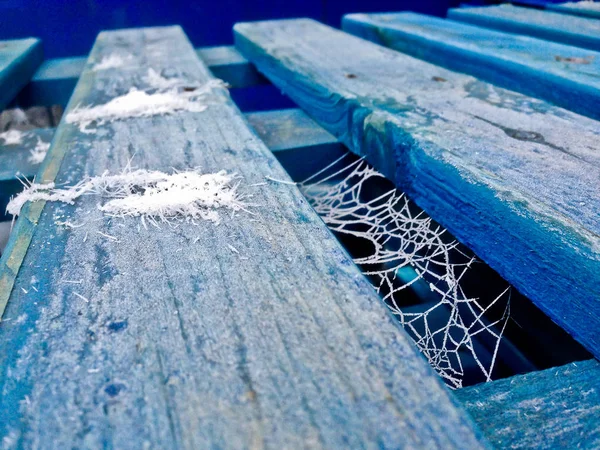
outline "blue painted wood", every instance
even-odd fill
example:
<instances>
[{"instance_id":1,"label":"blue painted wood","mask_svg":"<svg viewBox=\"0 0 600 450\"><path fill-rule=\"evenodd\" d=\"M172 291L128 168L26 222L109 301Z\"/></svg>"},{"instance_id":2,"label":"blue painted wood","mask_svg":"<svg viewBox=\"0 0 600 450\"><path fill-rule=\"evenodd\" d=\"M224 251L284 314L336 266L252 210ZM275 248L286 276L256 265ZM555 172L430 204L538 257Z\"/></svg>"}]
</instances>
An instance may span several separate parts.
<instances>
[{"instance_id":1,"label":"blue painted wood","mask_svg":"<svg viewBox=\"0 0 600 450\"><path fill-rule=\"evenodd\" d=\"M600 2L584 1L577 2L572 2L553 4L552 3L545 5L546 9L547 9L562 13L585 17L589 17L599 19L600 17Z\"/></svg>"},{"instance_id":2,"label":"blue painted wood","mask_svg":"<svg viewBox=\"0 0 600 450\"><path fill-rule=\"evenodd\" d=\"M578 17L530 8L517 7L507 4L496 6L452 9L448 10L448 18L458 21L470 23L475 25L507 32L521 34L583 48L600 51L600 22L590 18Z\"/></svg>"},{"instance_id":3,"label":"blue painted wood","mask_svg":"<svg viewBox=\"0 0 600 450\"><path fill-rule=\"evenodd\" d=\"M46 106L59 105L65 106L68 102L86 62L86 57L76 57L72 58L61 58L44 61L29 83L19 96L19 104L23 106L42 105ZM232 46L197 48L198 54L215 76L224 80L233 88L244 88L269 83L266 79L259 74L248 61L243 58Z\"/></svg>"},{"instance_id":4,"label":"blue painted wood","mask_svg":"<svg viewBox=\"0 0 600 450\"><path fill-rule=\"evenodd\" d=\"M286 109L246 114L246 118L258 135L286 169L291 178L297 181L303 181L345 154L347 150L335 137L322 128L299 109Z\"/></svg>"},{"instance_id":5,"label":"blue painted wood","mask_svg":"<svg viewBox=\"0 0 600 450\"><path fill-rule=\"evenodd\" d=\"M9 219L5 214L6 206L11 197L23 189L23 185L17 178L25 178L32 180L38 171L40 164L32 162L30 159L32 149L40 142L47 143L51 142L55 130L51 128L44 128L23 132L22 143L18 144L6 145L0 144L0 221Z\"/></svg>"},{"instance_id":6,"label":"blue painted wood","mask_svg":"<svg viewBox=\"0 0 600 450\"><path fill-rule=\"evenodd\" d=\"M464 405L496 448L529 448L544 449L571 448L596 449L600 447L600 365L597 360L588 360L559 367L512 377L455 391L455 395Z\"/></svg>"},{"instance_id":7,"label":"blue painted wood","mask_svg":"<svg viewBox=\"0 0 600 450\"><path fill-rule=\"evenodd\" d=\"M409 13L389 13L385 14L354 14L343 17L343 29L355 35L392 48L447 68L463 72L500 86L540 98L592 118L600 119L600 52L592 51L513 34L498 32L483 28L428 16Z\"/></svg>"},{"instance_id":8,"label":"blue painted wood","mask_svg":"<svg viewBox=\"0 0 600 450\"><path fill-rule=\"evenodd\" d=\"M43 60L43 53L41 41L34 38L27 39L0 41L0 111L4 109L8 104L27 83Z\"/></svg>"},{"instance_id":9,"label":"blue painted wood","mask_svg":"<svg viewBox=\"0 0 600 450\"><path fill-rule=\"evenodd\" d=\"M61 122L40 173L41 182L75 183L85 175L120 172L131 161L136 167L167 171L201 167L207 172L226 170L240 174L240 191L252 196L252 211L223 216L220 224L206 221L145 229L137 218L111 219L97 210L98 196L85 196L72 205L34 203L25 206L1 262L0 294L10 296L0 329L0 434L27 448L42 442L57 448L274 448L311 446L316 448L411 447L476 448L482 446L478 432L388 312L368 282L294 185L266 181L266 175L289 182L289 177L248 125L223 88L214 88L206 110L96 124L96 134L82 133L76 125ZM135 87L148 88L144 80L149 68L185 79L187 85L199 85L212 78L179 27L101 32L89 58L93 63L120 47L135 56L123 68L92 72L88 61L66 113L78 104L101 104ZM78 226L71 228L56 224L66 220Z\"/></svg>"},{"instance_id":10,"label":"blue painted wood","mask_svg":"<svg viewBox=\"0 0 600 450\"><path fill-rule=\"evenodd\" d=\"M600 356L600 217L600 162L598 122L551 105L424 62L308 20L236 24L235 29L237 48L316 121L356 153L365 157L435 219L497 271L593 353Z\"/></svg>"}]
</instances>

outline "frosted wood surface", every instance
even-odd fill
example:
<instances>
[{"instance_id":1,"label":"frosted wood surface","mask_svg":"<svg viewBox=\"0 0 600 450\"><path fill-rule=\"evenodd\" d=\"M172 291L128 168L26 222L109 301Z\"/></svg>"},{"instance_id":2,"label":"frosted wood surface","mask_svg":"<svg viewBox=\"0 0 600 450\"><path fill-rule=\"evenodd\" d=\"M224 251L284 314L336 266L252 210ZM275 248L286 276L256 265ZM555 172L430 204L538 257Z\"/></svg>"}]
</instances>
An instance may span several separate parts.
<instances>
[{"instance_id":1,"label":"frosted wood surface","mask_svg":"<svg viewBox=\"0 0 600 450\"><path fill-rule=\"evenodd\" d=\"M120 172L131 158L135 167L167 171L199 167L208 172L227 170L239 173L242 191L252 195L253 213L224 214L219 225L210 222L144 229L138 219L109 219L97 210L98 197L86 196L74 206L36 203L25 207L2 261L1 294L11 293L0 331L0 433L18 447L67 448L364 448L475 448L481 445L470 421L388 312L366 280L294 185L266 182L265 176L289 181L281 166L249 127L224 90L216 90L207 110L100 124L96 134L82 134L77 126L61 122L42 170L42 180L73 183L85 175ZM209 81L210 76L179 27L102 32L99 36L69 105L103 103L136 87L147 88L143 80L149 68L185 79L192 85ZM118 48L135 56L122 68L92 72L90 66ZM70 229L54 223L66 220L86 226ZM11 275L17 273L14 288L10 291Z\"/></svg>"},{"instance_id":2,"label":"frosted wood surface","mask_svg":"<svg viewBox=\"0 0 600 450\"><path fill-rule=\"evenodd\" d=\"M236 24L235 29L238 49L316 121L356 153L364 156L433 217L528 297L593 353L600 356L600 215L600 129L596 121L548 104L427 63L354 37L307 19Z\"/></svg>"},{"instance_id":3,"label":"frosted wood surface","mask_svg":"<svg viewBox=\"0 0 600 450\"><path fill-rule=\"evenodd\" d=\"M471 23L475 25L496 29L513 33L527 35L574 46L600 51L600 21L590 18L580 17L532 8L519 7L506 4L498 6L466 8L456 8L448 10L448 19Z\"/></svg>"},{"instance_id":4,"label":"frosted wood surface","mask_svg":"<svg viewBox=\"0 0 600 450\"><path fill-rule=\"evenodd\" d=\"M456 395L479 425L490 441L497 448L534 448L538 449L571 448L597 449L600 445L600 365L596 359L509 378L466 388L456 391Z\"/></svg>"},{"instance_id":5,"label":"frosted wood surface","mask_svg":"<svg viewBox=\"0 0 600 450\"><path fill-rule=\"evenodd\" d=\"M484 28L429 16L411 13L387 13L383 14L353 14L343 17L343 29L355 35L406 53L429 62L472 75L494 84L540 98L592 118L600 119L600 52L550 42L530 37L495 31Z\"/></svg>"}]
</instances>

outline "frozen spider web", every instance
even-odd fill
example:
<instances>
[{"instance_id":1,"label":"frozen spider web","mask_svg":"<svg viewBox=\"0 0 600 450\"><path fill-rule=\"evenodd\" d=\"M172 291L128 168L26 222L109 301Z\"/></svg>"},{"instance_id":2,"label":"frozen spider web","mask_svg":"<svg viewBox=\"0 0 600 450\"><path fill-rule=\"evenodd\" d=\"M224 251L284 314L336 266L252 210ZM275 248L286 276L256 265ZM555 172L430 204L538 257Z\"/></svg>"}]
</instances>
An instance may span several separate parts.
<instances>
[{"instance_id":1,"label":"frozen spider web","mask_svg":"<svg viewBox=\"0 0 600 450\"><path fill-rule=\"evenodd\" d=\"M362 249L354 257L354 261L371 281L393 313L415 341L419 349L449 387L462 388L466 365L480 369L484 381L491 381L500 343L509 315L509 288L484 302L477 298L470 298L461 287L461 281L477 262L476 258L465 253L445 229L435 222L398 190L386 186L385 177L363 160L346 154L299 185L316 211L344 243L351 240ZM408 304L403 300L409 290L420 292L421 305ZM477 338L488 341L488 347L482 350ZM498 318L488 318L493 307Z\"/></svg>"}]
</instances>

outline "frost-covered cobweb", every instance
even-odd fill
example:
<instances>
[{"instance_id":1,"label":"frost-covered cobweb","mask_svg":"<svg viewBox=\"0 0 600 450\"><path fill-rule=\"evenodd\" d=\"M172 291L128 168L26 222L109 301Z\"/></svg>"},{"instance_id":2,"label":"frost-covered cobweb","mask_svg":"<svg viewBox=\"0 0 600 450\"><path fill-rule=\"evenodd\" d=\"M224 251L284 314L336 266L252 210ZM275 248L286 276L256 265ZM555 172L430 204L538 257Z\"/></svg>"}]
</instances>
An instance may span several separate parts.
<instances>
[{"instance_id":1,"label":"frost-covered cobweb","mask_svg":"<svg viewBox=\"0 0 600 450\"><path fill-rule=\"evenodd\" d=\"M461 281L478 261L464 252L447 231L435 222L399 191L382 182L386 179L365 161L347 154L300 184L302 191L325 222L343 242L360 250L354 252L355 261L371 281L393 313L412 337L428 361L451 388L462 388L466 364L481 371L483 380L490 381L503 332L509 316L509 287L487 299L469 297L462 288ZM420 298L418 302L410 301L411 296ZM492 319L488 317L492 311L497 317ZM482 346L480 341L485 341L488 346Z\"/></svg>"}]
</instances>

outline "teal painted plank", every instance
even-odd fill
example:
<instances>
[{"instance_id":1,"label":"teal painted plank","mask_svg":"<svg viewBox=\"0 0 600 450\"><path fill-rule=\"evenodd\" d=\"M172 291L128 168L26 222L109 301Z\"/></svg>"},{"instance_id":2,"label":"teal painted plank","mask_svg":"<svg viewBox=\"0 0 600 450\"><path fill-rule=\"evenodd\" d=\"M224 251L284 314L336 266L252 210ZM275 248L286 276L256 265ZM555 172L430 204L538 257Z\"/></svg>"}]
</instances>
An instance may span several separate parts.
<instances>
[{"instance_id":1,"label":"teal painted plank","mask_svg":"<svg viewBox=\"0 0 600 450\"><path fill-rule=\"evenodd\" d=\"M562 13L585 17L589 17L599 19L600 17L600 2L586 1L581 1L577 2L571 2L554 4L550 3L546 4L544 8Z\"/></svg>"},{"instance_id":2,"label":"teal painted plank","mask_svg":"<svg viewBox=\"0 0 600 450\"><path fill-rule=\"evenodd\" d=\"M446 68L463 72L500 86L534 96L595 119L600 119L600 53L523 36L499 32L434 17L411 13L389 13L385 14L354 14L343 17L343 29L350 33Z\"/></svg>"},{"instance_id":3,"label":"teal painted plank","mask_svg":"<svg viewBox=\"0 0 600 450\"><path fill-rule=\"evenodd\" d=\"M304 446L320 448L409 447L476 448L482 445L472 424L399 326L366 280L263 143L258 139L222 87L209 94L206 110L94 124L96 134L82 133L77 125L61 121L40 172L40 181L77 182L86 174L119 173L126 165L166 171L200 167L207 173L224 170L240 175L240 190L251 197L251 213L223 214L221 224L181 222L178 226L142 227L139 218L112 218L101 215L97 195L84 196L73 205L35 203L25 206L1 262L0 293L11 293L0 330L0 433L26 449L40 442L56 448L298 448ZM212 78L179 27L104 32L99 35L65 115L77 104L102 104L134 87L146 89L148 68L183 79L186 86L201 86ZM122 68L91 72L91 65L117 49L134 55ZM267 175L289 183L266 182ZM56 224L69 219L74 228Z\"/></svg>"},{"instance_id":4,"label":"teal painted plank","mask_svg":"<svg viewBox=\"0 0 600 450\"><path fill-rule=\"evenodd\" d=\"M457 398L461 401L495 447L499 448L572 449L570 448L595 449L600 448L600 364L595 359L559 367L461 389L455 392Z\"/></svg>"},{"instance_id":5,"label":"teal painted plank","mask_svg":"<svg viewBox=\"0 0 600 450\"><path fill-rule=\"evenodd\" d=\"M449 9L448 18L453 20L465 22L475 25L507 32L521 34L583 48L600 51L600 22L590 18L578 17L530 8L517 7L507 4L497 6Z\"/></svg>"},{"instance_id":6,"label":"teal painted plank","mask_svg":"<svg viewBox=\"0 0 600 450\"><path fill-rule=\"evenodd\" d=\"M335 137L322 128L299 109L287 109L246 114L246 118L258 135L287 170L292 179L301 181L306 179L342 156L347 150Z\"/></svg>"},{"instance_id":7,"label":"teal painted plank","mask_svg":"<svg viewBox=\"0 0 600 450\"><path fill-rule=\"evenodd\" d=\"M43 60L43 53L41 41L34 38L27 39L0 41L0 111L4 109L8 104L29 81Z\"/></svg>"},{"instance_id":8,"label":"teal painted plank","mask_svg":"<svg viewBox=\"0 0 600 450\"><path fill-rule=\"evenodd\" d=\"M430 215L522 292L594 354L600 356L600 218L597 213L600 209L600 128L598 122L554 106L427 63L335 30L310 20L292 20L239 24L235 26L236 45L241 52L315 120L357 154L365 157Z\"/></svg>"},{"instance_id":9,"label":"teal painted plank","mask_svg":"<svg viewBox=\"0 0 600 450\"><path fill-rule=\"evenodd\" d=\"M60 105L65 106L68 102L86 62L86 57L75 57L71 58L52 59L44 61L33 77L30 82L19 95L19 103L24 106L35 105L49 106L56 105Z\"/></svg>"},{"instance_id":10,"label":"teal painted plank","mask_svg":"<svg viewBox=\"0 0 600 450\"><path fill-rule=\"evenodd\" d=\"M240 88L264 84L268 84L268 80L258 73L254 67L232 46L215 47L201 48L197 49L198 56L201 58L215 76L224 80L233 88Z\"/></svg>"},{"instance_id":11,"label":"teal painted plank","mask_svg":"<svg viewBox=\"0 0 600 450\"><path fill-rule=\"evenodd\" d=\"M19 102L22 106L37 105L43 105L47 106L58 105L65 106L68 102L86 62L86 57L52 59L45 61L19 96ZM267 83L266 79L259 74L248 61L244 59L234 47L218 47L200 48L196 50L198 54L215 76L224 80L233 88L243 88Z\"/></svg>"},{"instance_id":12,"label":"teal painted plank","mask_svg":"<svg viewBox=\"0 0 600 450\"><path fill-rule=\"evenodd\" d=\"M0 134L0 220L8 219L5 214L6 206L11 197L22 190L23 186L17 177L33 179L39 169L40 163L33 157L32 152L38 146L43 146L50 143L54 133L54 129L50 128L45 129L38 129L22 132L22 136L19 143L6 144L2 138L2 134Z\"/></svg>"}]
</instances>

